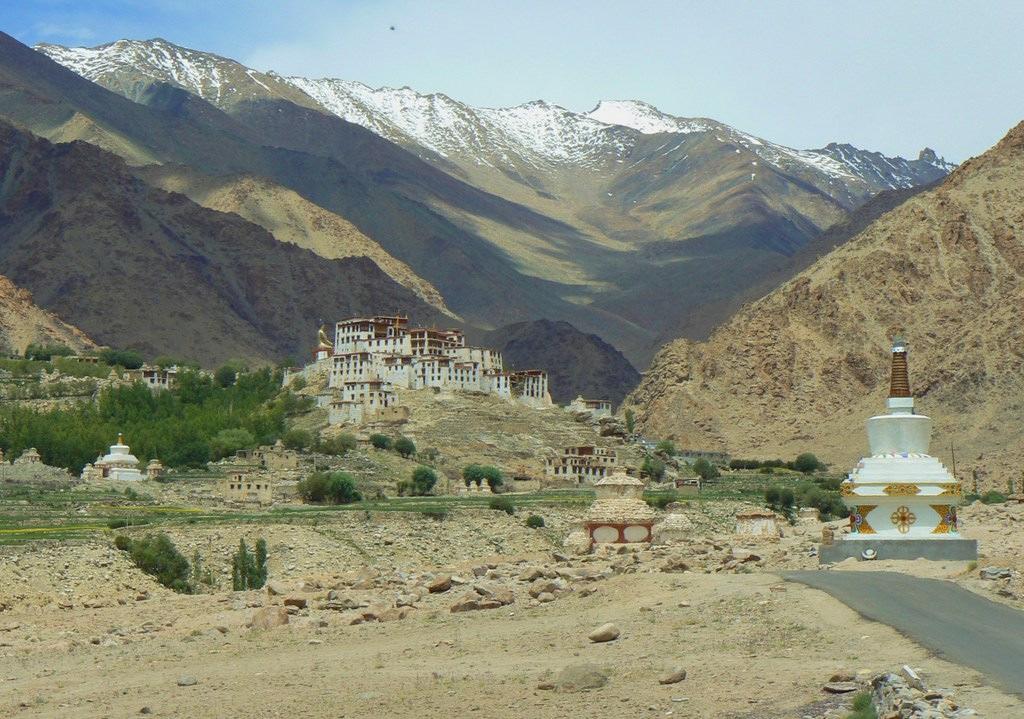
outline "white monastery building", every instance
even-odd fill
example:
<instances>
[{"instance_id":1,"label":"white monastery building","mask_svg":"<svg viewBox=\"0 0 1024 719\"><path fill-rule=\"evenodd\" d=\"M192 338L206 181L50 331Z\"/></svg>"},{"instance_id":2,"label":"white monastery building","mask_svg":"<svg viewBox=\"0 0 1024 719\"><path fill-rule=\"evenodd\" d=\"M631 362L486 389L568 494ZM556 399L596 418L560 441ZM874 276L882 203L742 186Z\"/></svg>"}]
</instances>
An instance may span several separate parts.
<instances>
[{"instance_id":1,"label":"white monastery building","mask_svg":"<svg viewBox=\"0 0 1024 719\"><path fill-rule=\"evenodd\" d=\"M336 323L333 344L322 327L313 354L314 363L303 370L307 377L313 367L326 366L328 371L328 387L333 391L328 406L330 424L363 423L374 420L400 419L404 410L398 406L396 390L442 389L486 393L535 407L551 407L547 373L542 370L504 371L501 353L489 348L467 346L464 334L458 329L412 328L406 315L349 318Z\"/></svg>"}]
</instances>

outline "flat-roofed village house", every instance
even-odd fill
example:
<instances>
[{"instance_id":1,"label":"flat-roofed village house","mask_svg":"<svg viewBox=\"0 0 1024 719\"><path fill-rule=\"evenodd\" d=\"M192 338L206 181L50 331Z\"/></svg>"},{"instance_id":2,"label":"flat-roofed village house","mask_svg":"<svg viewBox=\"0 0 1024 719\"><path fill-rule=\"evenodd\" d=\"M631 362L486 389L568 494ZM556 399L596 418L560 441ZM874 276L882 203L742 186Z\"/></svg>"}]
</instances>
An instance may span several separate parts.
<instances>
[{"instance_id":1,"label":"flat-roofed village house","mask_svg":"<svg viewBox=\"0 0 1024 719\"><path fill-rule=\"evenodd\" d=\"M172 389L177 385L179 370L178 366L164 367L149 365L144 365L140 368L127 371L127 380L141 382L152 390L157 391Z\"/></svg>"},{"instance_id":2,"label":"flat-roofed village house","mask_svg":"<svg viewBox=\"0 0 1024 719\"><path fill-rule=\"evenodd\" d=\"M599 400L585 399L580 395L567 406L570 411L575 413L588 414L595 419L612 415L612 405L610 401L606 400Z\"/></svg>"},{"instance_id":3,"label":"flat-roofed village house","mask_svg":"<svg viewBox=\"0 0 1024 719\"><path fill-rule=\"evenodd\" d=\"M547 373L541 369L513 373L505 371L501 353L490 348L467 346L462 330L410 327L407 316L398 314L369 317L355 317L336 322L333 344L327 340L322 328L313 354L315 362L301 370L308 379L313 366L327 365L329 393L320 404L329 408L329 422L361 424L377 421L396 421L408 416L398 403L398 391L430 389L485 393L536 407L551 407ZM295 373L288 373L285 382Z\"/></svg>"},{"instance_id":4,"label":"flat-roofed village house","mask_svg":"<svg viewBox=\"0 0 1024 719\"><path fill-rule=\"evenodd\" d=\"M228 501L246 503L257 503L263 505L270 505L273 501L272 480L267 476L250 475L244 472L237 471L231 473L221 481L221 493L223 498Z\"/></svg>"},{"instance_id":5,"label":"flat-roofed village house","mask_svg":"<svg viewBox=\"0 0 1024 719\"><path fill-rule=\"evenodd\" d=\"M559 456L545 458L545 479L549 481L560 480L569 480L577 483L596 482L612 473L617 467L618 458L615 450L591 445L565 447Z\"/></svg>"}]
</instances>

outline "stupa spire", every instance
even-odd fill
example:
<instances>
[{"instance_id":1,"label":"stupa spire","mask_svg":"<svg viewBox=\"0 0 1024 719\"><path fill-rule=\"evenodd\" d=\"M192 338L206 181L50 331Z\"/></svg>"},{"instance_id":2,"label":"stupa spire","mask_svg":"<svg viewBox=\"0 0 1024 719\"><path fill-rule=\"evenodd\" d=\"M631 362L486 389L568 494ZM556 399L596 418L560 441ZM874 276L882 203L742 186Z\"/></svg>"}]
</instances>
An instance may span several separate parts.
<instances>
[{"instance_id":1,"label":"stupa spire","mask_svg":"<svg viewBox=\"0 0 1024 719\"><path fill-rule=\"evenodd\" d=\"M907 353L907 342L898 334L893 338L889 398L906 398L913 397L910 390Z\"/></svg>"}]
</instances>

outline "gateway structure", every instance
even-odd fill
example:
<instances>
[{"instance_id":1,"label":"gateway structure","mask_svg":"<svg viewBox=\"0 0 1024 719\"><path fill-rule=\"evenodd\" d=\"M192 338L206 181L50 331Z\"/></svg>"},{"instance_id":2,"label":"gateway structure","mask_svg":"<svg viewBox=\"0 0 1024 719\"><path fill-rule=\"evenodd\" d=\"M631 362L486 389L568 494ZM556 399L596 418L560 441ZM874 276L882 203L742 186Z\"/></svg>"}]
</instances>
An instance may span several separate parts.
<instances>
[{"instance_id":1,"label":"gateway structure","mask_svg":"<svg viewBox=\"0 0 1024 719\"><path fill-rule=\"evenodd\" d=\"M535 407L551 407L547 373L541 370L505 371L501 353L489 348L467 346L465 336L460 330L410 327L407 315L350 318L336 323L333 344L321 328L313 354L314 362L302 371L307 378L316 370L326 371L331 394L324 402L328 407L330 424L401 420L406 415L398 405L397 389L450 389L490 394Z\"/></svg>"},{"instance_id":2,"label":"gateway structure","mask_svg":"<svg viewBox=\"0 0 1024 719\"><path fill-rule=\"evenodd\" d=\"M870 455L861 460L840 487L844 501L851 511L850 532L840 541L822 547L819 555L821 563L832 563L851 556L867 559L908 559L969 560L977 558L977 542L960 537L956 509L962 500L962 487L937 458L928 455L932 428L931 418L915 412L914 399L910 391L906 342L897 337L893 343L888 413L872 417L866 421Z\"/></svg>"}]
</instances>

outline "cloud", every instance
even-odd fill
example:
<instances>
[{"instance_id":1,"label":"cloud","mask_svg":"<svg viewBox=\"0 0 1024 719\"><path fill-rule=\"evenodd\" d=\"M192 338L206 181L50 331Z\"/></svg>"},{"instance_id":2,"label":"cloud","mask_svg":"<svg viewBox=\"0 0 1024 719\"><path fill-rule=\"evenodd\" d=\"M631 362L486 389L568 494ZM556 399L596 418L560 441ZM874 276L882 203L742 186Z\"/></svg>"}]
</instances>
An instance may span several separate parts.
<instances>
[{"instance_id":1,"label":"cloud","mask_svg":"<svg viewBox=\"0 0 1024 719\"><path fill-rule=\"evenodd\" d=\"M66 41L72 40L80 42L94 39L96 36L96 32L87 26L81 25L72 25L50 22L39 22L33 27L34 31L38 36L51 39L60 39Z\"/></svg>"}]
</instances>

